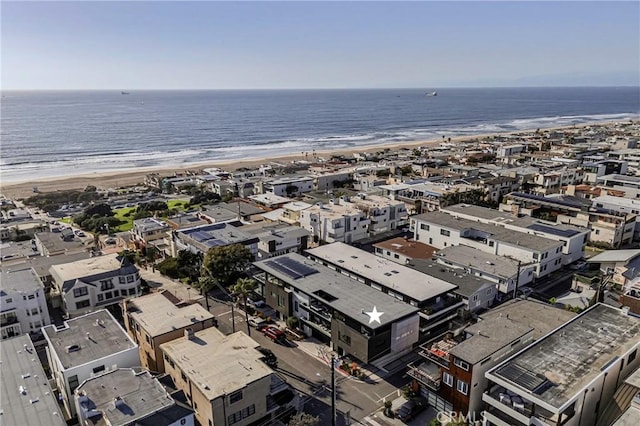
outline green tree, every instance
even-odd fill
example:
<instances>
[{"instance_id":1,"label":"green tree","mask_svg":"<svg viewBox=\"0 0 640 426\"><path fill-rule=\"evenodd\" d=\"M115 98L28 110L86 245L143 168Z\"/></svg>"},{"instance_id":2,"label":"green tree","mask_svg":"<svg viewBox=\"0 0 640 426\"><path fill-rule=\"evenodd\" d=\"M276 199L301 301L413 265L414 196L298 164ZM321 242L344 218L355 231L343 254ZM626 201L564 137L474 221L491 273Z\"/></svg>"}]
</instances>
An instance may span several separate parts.
<instances>
[{"instance_id":1,"label":"green tree","mask_svg":"<svg viewBox=\"0 0 640 426\"><path fill-rule=\"evenodd\" d=\"M320 423L320 418L307 413L299 413L291 418L287 426L318 426Z\"/></svg>"},{"instance_id":2,"label":"green tree","mask_svg":"<svg viewBox=\"0 0 640 426\"><path fill-rule=\"evenodd\" d=\"M236 283L231 287L231 291L236 294L238 294L242 301L243 308L245 312L245 318L247 326L247 333L250 337L250 330L248 314L247 305L247 298L250 293L256 289L257 283L253 279L247 278L241 278L236 281Z\"/></svg>"},{"instance_id":3,"label":"green tree","mask_svg":"<svg viewBox=\"0 0 640 426\"><path fill-rule=\"evenodd\" d=\"M245 246L241 244L233 244L233 245L214 247L207 252L204 258L202 266L201 275L207 275L214 279L220 284L225 287L236 281L253 260L253 256L250 250Z\"/></svg>"}]
</instances>

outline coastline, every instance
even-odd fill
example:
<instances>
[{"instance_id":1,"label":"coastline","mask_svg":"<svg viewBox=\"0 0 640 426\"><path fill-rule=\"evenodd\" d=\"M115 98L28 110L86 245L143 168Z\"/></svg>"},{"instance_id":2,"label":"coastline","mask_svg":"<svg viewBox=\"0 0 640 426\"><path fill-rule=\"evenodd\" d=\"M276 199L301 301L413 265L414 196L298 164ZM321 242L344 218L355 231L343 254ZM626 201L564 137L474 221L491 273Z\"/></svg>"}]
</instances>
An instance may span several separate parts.
<instances>
[{"instance_id":1,"label":"coastline","mask_svg":"<svg viewBox=\"0 0 640 426\"><path fill-rule=\"evenodd\" d=\"M239 161L233 160L208 161L201 163L196 162L182 165L170 166L155 166L140 168L77 174L75 175L5 183L0 183L0 193L6 197L15 199L26 198L33 194L33 188L38 187L39 192L50 192L61 190L83 189L87 186L91 185L106 189L133 185L143 182L145 176L150 173L168 174L216 167L231 171L243 168L254 168L269 162L291 162L305 160L304 155L295 153L286 155L258 157ZM437 146L443 143L441 139L417 141L408 141L389 144L375 144L352 148L316 151L316 156L341 155L376 152L384 149L398 150L404 148L429 147ZM451 138L451 143L462 142L472 142L498 136L511 136L535 131L533 129L525 130L521 129L517 131L463 136ZM593 126L604 126L622 122L623 121L598 121L576 125L552 127L541 129L543 131L572 130Z\"/></svg>"}]
</instances>

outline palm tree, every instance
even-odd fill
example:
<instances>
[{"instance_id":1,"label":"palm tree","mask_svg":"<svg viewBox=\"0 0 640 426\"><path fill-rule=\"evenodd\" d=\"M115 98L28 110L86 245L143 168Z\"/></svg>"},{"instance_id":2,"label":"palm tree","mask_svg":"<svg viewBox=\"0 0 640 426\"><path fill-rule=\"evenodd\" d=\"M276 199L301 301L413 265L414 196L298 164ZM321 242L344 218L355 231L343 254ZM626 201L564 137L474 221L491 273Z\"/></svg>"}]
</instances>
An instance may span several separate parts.
<instances>
[{"instance_id":1,"label":"palm tree","mask_svg":"<svg viewBox=\"0 0 640 426\"><path fill-rule=\"evenodd\" d=\"M241 297L243 302L243 306L245 313L247 328L247 333L250 337L250 330L247 307L246 303L248 294L253 291L257 287L257 283L253 279L247 278L240 278L231 288L232 292L237 294Z\"/></svg>"}]
</instances>

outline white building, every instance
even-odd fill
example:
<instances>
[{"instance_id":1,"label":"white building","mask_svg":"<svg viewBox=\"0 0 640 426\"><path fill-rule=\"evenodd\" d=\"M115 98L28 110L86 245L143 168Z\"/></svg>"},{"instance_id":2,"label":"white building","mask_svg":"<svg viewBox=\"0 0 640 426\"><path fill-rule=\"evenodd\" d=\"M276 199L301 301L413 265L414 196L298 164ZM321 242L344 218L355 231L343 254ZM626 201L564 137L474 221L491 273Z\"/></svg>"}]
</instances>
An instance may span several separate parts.
<instances>
[{"instance_id":1,"label":"white building","mask_svg":"<svg viewBox=\"0 0 640 426\"><path fill-rule=\"evenodd\" d=\"M636 215L633 239L635 241L640 241L640 199L635 199L624 197L619 197L608 195L602 195L596 198L592 198L593 206L597 208L602 208L619 212L620 213L630 213Z\"/></svg>"},{"instance_id":2,"label":"white building","mask_svg":"<svg viewBox=\"0 0 640 426\"><path fill-rule=\"evenodd\" d=\"M74 392L75 407L80 425L107 426L149 425L184 426L195 426L194 414L192 409L175 401L160 382L147 371L137 372L133 369L125 368L119 368L85 380Z\"/></svg>"},{"instance_id":3,"label":"white building","mask_svg":"<svg viewBox=\"0 0 640 426\"><path fill-rule=\"evenodd\" d=\"M138 346L127 334L108 311L100 310L89 314L66 321L62 327L51 325L43 327L42 331L47 342L47 355L52 375L62 396L64 405L67 411L72 417L75 413L75 406L73 400L73 392L84 381L101 372L121 368L136 367L140 365Z\"/></svg>"},{"instance_id":4,"label":"white building","mask_svg":"<svg viewBox=\"0 0 640 426\"><path fill-rule=\"evenodd\" d=\"M151 217L133 221L133 228L131 231L135 241L139 241L146 245L153 241L162 240L167 237L170 228L168 224L162 220Z\"/></svg>"},{"instance_id":5,"label":"white building","mask_svg":"<svg viewBox=\"0 0 640 426\"><path fill-rule=\"evenodd\" d=\"M404 202L393 200L389 198L376 195L369 195L362 193L355 197L346 198L340 197L338 203L346 206L350 204L364 212L370 221L369 230L370 234L375 234L399 228L408 224L408 213Z\"/></svg>"},{"instance_id":6,"label":"white building","mask_svg":"<svg viewBox=\"0 0 640 426\"><path fill-rule=\"evenodd\" d=\"M598 424L609 404L614 403L613 398L617 388L623 384L626 377L640 366L640 359L637 355L640 347L640 319L626 314L621 310L602 304L597 304L484 374L489 381L488 386L482 397L488 408L483 413L484 425L512 426L517 425L544 425L589 426Z\"/></svg>"},{"instance_id":7,"label":"white building","mask_svg":"<svg viewBox=\"0 0 640 426\"><path fill-rule=\"evenodd\" d=\"M110 254L64 264L53 265L50 270L53 280L53 286L55 295L61 298L63 309L68 316L77 316L95 309L104 307L118 303L125 298L136 297L141 294L140 283L140 276L136 266L121 258L116 254Z\"/></svg>"},{"instance_id":8,"label":"white building","mask_svg":"<svg viewBox=\"0 0 640 426\"><path fill-rule=\"evenodd\" d=\"M5 339L27 333L37 331L43 326L50 324L50 319L43 285L33 268L1 272L0 281L0 324L1 338Z\"/></svg>"},{"instance_id":9,"label":"white building","mask_svg":"<svg viewBox=\"0 0 640 426\"><path fill-rule=\"evenodd\" d=\"M303 193L312 191L314 186L314 178L307 176L292 176L290 177L282 177L280 178L267 180L262 183L263 187L263 193L271 193L280 196L288 196L286 197L298 196Z\"/></svg>"},{"instance_id":10,"label":"white building","mask_svg":"<svg viewBox=\"0 0 640 426\"><path fill-rule=\"evenodd\" d=\"M333 202L328 204L319 203L300 212L299 222L301 227L305 228L320 240L328 242L344 242L349 243L363 239L368 237L368 230L371 221L363 211L352 205L343 205Z\"/></svg>"}]
</instances>

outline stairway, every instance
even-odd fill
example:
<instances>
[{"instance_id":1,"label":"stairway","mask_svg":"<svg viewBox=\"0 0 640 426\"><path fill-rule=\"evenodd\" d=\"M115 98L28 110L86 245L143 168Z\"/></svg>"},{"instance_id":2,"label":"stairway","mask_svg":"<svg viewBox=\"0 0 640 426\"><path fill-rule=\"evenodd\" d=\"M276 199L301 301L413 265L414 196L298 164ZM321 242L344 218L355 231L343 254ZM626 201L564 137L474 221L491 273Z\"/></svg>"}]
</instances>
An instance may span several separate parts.
<instances>
[{"instance_id":1,"label":"stairway","mask_svg":"<svg viewBox=\"0 0 640 426\"><path fill-rule=\"evenodd\" d=\"M612 400L608 404L597 422L597 426L610 426L629 408L634 397L638 392L638 388L635 387L624 382L617 390L614 395Z\"/></svg>"}]
</instances>

